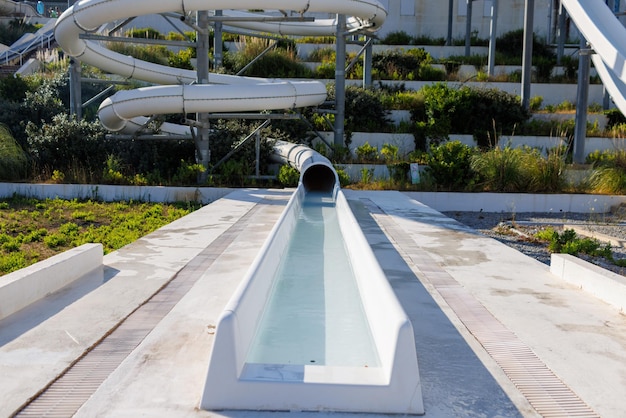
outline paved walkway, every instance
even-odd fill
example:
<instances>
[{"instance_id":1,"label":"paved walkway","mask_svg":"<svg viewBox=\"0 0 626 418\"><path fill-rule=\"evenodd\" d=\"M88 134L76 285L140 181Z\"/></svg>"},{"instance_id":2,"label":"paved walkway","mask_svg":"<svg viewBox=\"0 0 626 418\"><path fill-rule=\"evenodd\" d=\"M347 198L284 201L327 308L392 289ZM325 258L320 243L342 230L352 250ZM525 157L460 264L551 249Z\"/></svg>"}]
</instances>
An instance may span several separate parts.
<instances>
[{"instance_id":1,"label":"paved walkway","mask_svg":"<svg viewBox=\"0 0 626 418\"><path fill-rule=\"evenodd\" d=\"M626 406L626 318L616 310L551 275L547 267L491 239L486 238L398 192L365 192L345 191L354 212L400 300L413 323L427 417L476 416L588 416L621 417ZM351 414L300 413L212 412L197 410L218 315L247 270L290 196L289 191L261 190L239 190L105 258L103 275L86 279L0 322L0 416L11 416L105 336L111 336L79 362L41 397L21 412L21 416L39 416L60 404L59 416L159 417L355 416Z\"/></svg>"}]
</instances>

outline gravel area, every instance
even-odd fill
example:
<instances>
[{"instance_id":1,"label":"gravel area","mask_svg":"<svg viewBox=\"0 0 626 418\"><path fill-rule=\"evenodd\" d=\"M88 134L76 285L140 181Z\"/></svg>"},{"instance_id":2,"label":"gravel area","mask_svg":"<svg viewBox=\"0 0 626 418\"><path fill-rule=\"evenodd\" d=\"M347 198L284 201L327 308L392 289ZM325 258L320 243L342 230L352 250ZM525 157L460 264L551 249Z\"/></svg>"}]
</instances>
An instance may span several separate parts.
<instances>
[{"instance_id":1,"label":"gravel area","mask_svg":"<svg viewBox=\"0 0 626 418\"><path fill-rule=\"evenodd\" d=\"M591 232L614 238L619 244L611 244L614 260L626 260L626 214L622 212L611 214L549 213L514 213L456 212L444 212L445 215L458 221L521 252L546 264L550 265L550 253L547 247L547 243L537 240L534 236L538 231L549 226L560 232L564 230L563 225L568 226L572 225L585 231ZM602 257L592 257L580 253L579 257L616 273L626 276L626 267L620 267ZM596 238L602 245L606 245L605 240ZM578 237L583 238L582 232ZM620 246L618 241L622 241Z\"/></svg>"}]
</instances>

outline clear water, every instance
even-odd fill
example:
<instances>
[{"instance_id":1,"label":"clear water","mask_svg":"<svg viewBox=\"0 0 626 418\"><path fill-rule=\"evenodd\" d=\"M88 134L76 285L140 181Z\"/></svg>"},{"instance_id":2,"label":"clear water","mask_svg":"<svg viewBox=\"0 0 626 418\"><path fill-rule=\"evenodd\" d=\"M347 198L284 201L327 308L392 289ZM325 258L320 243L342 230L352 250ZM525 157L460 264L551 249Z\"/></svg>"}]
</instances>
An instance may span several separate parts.
<instances>
[{"instance_id":1,"label":"clear water","mask_svg":"<svg viewBox=\"0 0 626 418\"><path fill-rule=\"evenodd\" d=\"M247 358L248 363L340 366L360 367L375 367L379 365L379 360L364 311L356 282L337 219L335 203L329 195L318 193L307 193L293 234L288 245L288 249L275 278L275 282Z\"/></svg>"}]
</instances>

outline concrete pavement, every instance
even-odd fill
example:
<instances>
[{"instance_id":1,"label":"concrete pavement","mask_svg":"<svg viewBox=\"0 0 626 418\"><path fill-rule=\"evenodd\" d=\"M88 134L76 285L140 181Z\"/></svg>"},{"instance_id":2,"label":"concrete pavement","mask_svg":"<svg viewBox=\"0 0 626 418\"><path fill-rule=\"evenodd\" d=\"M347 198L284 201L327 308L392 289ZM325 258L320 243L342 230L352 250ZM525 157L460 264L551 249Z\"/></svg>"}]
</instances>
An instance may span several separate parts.
<instances>
[{"instance_id":1,"label":"concrete pavement","mask_svg":"<svg viewBox=\"0 0 626 418\"><path fill-rule=\"evenodd\" d=\"M552 275L548 267L470 229L399 192L347 191L346 196L380 263L413 324L427 417L476 416L568 416L575 412L587 416L619 417L626 406L626 318L613 308ZM11 416L107 334L114 340L136 338L109 371L96 373L89 385L66 373L70 387L79 387L71 402L73 410L59 416L141 416L194 417L217 416L355 416L351 414L226 411L212 412L197 409L213 340L214 328L221 310L247 270L290 196L290 190L239 190L104 258L103 277L87 278L0 322L0 416ZM47 407L70 389L62 389L39 407ZM118 351L115 347L103 355L110 359ZM43 411L30 406L33 416Z\"/></svg>"}]
</instances>

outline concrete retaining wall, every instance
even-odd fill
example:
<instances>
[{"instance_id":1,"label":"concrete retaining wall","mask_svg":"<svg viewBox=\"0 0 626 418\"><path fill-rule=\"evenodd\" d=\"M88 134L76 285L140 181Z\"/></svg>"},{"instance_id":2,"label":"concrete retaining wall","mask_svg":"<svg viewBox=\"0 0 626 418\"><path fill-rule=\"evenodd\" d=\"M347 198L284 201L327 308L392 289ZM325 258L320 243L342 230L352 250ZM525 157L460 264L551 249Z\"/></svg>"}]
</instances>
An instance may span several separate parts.
<instances>
[{"instance_id":1,"label":"concrete retaining wall","mask_svg":"<svg viewBox=\"0 0 626 418\"><path fill-rule=\"evenodd\" d=\"M583 290L593 295L603 301L617 308L622 312L626 312L626 277L620 275L607 270L568 254L552 254L550 268L551 273L556 275L562 279L579 287Z\"/></svg>"},{"instance_id":2,"label":"concrete retaining wall","mask_svg":"<svg viewBox=\"0 0 626 418\"><path fill-rule=\"evenodd\" d=\"M107 201L127 201L132 200L150 202L198 202L206 204L219 199L232 191L232 189L203 187L173 187L151 186L127 186L105 185L59 184L0 183L0 198L9 197L15 194L42 199L50 198L75 199L89 199Z\"/></svg>"},{"instance_id":3,"label":"concrete retaining wall","mask_svg":"<svg viewBox=\"0 0 626 418\"><path fill-rule=\"evenodd\" d=\"M428 192L404 192L410 197L438 211L503 212L511 213L532 212L559 213L563 212L584 213L605 213L626 202L626 196L614 195L568 194L535 194L513 193L462 193Z\"/></svg>"},{"instance_id":4,"label":"concrete retaining wall","mask_svg":"<svg viewBox=\"0 0 626 418\"><path fill-rule=\"evenodd\" d=\"M4 276L0 282L0 320L16 312L88 274L102 268L103 258L103 249L102 244L85 244Z\"/></svg>"}]
</instances>

